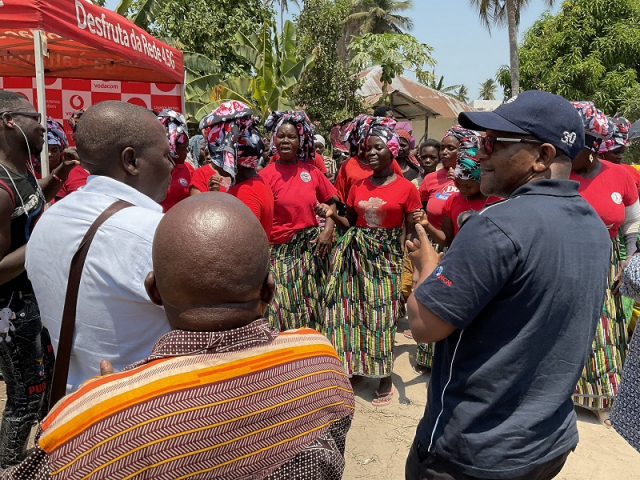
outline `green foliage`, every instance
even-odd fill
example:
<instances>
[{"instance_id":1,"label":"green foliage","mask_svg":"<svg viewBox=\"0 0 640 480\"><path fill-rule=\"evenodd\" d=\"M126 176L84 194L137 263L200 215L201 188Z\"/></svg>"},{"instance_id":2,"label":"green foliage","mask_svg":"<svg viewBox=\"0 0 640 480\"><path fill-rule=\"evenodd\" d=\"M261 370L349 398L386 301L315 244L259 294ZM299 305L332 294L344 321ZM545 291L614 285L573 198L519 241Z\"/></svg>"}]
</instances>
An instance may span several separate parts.
<instances>
[{"instance_id":1,"label":"green foliage","mask_svg":"<svg viewBox=\"0 0 640 480\"><path fill-rule=\"evenodd\" d=\"M271 23L265 22L257 34L236 33L232 46L234 53L246 63L252 65L253 75L236 76L224 78L218 64L201 55L193 53L185 57L185 65L187 69L186 108L189 121L196 121L223 102L229 100L239 100L249 105L264 120L271 111L295 108L295 103L289 98L294 88L300 81L307 69L314 65L315 55L309 55L298 58L297 49L296 27L292 22L286 21L281 35L277 33Z\"/></svg>"},{"instance_id":2,"label":"green foliage","mask_svg":"<svg viewBox=\"0 0 640 480\"><path fill-rule=\"evenodd\" d=\"M480 88L479 95L480 99L485 100L495 100L495 95L497 88L496 81L492 78L490 78L480 84Z\"/></svg>"},{"instance_id":3,"label":"green foliage","mask_svg":"<svg viewBox=\"0 0 640 480\"><path fill-rule=\"evenodd\" d=\"M93 0L93 3L98 6L103 7L105 7L106 0Z\"/></svg>"},{"instance_id":4,"label":"green foliage","mask_svg":"<svg viewBox=\"0 0 640 480\"><path fill-rule=\"evenodd\" d=\"M523 44L519 50L521 83L525 89L540 89L559 94L571 100L591 100L608 114L613 114L623 106L624 99L637 88L640 77L640 3L636 0L574 0L570 2L564 2L558 15L545 14L526 32Z\"/></svg>"},{"instance_id":5,"label":"green foliage","mask_svg":"<svg viewBox=\"0 0 640 480\"><path fill-rule=\"evenodd\" d=\"M498 84L502 87L503 91L503 100L505 101L509 99L513 96L511 86L511 74L510 69L508 65L501 65L496 74L496 79Z\"/></svg>"},{"instance_id":6,"label":"green foliage","mask_svg":"<svg viewBox=\"0 0 640 480\"><path fill-rule=\"evenodd\" d=\"M240 76L251 70L252 65L235 52L232 40L239 31L249 35L258 33L265 22L272 19L274 12L270 7L263 4L263 0L122 0L115 11L126 16L153 35L164 40L182 50L203 54L215 62L223 76Z\"/></svg>"},{"instance_id":7,"label":"green foliage","mask_svg":"<svg viewBox=\"0 0 640 480\"><path fill-rule=\"evenodd\" d=\"M636 85L625 92L625 97L622 101L622 105L620 109L620 114L632 122L632 123L640 118L640 85ZM640 141L636 141L628 145L623 157L623 162L628 164L635 163L640 163Z\"/></svg>"},{"instance_id":8,"label":"green foliage","mask_svg":"<svg viewBox=\"0 0 640 480\"><path fill-rule=\"evenodd\" d=\"M426 84L428 87L446 94L450 95L461 87L461 85L457 85L445 86L444 81L444 76L441 76L437 83L435 80L435 71L433 79Z\"/></svg>"},{"instance_id":9,"label":"green foliage","mask_svg":"<svg viewBox=\"0 0 640 480\"><path fill-rule=\"evenodd\" d=\"M338 54L338 44L341 38L344 22L350 12L351 0L306 0L303 8L296 20L298 27L298 56L303 57L314 54L317 60L311 69L309 68L294 91L292 97L296 104L305 109L310 119L316 123L319 133L327 136L334 124L362 112L363 107L360 98L356 94L361 82L348 72Z\"/></svg>"},{"instance_id":10,"label":"green foliage","mask_svg":"<svg viewBox=\"0 0 640 480\"><path fill-rule=\"evenodd\" d=\"M382 66L381 82L383 83L383 94L385 95L388 86L396 76L403 74L405 70L413 71L418 81L426 86L435 81L435 75L428 68L435 66L435 61L431 55L433 48L424 43L420 43L412 36L408 34L377 34L369 33L359 37L355 37L348 48L354 54L351 64L352 70L356 72L374 65Z\"/></svg>"},{"instance_id":11,"label":"green foliage","mask_svg":"<svg viewBox=\"0 0 640 480\"><path fill-rule=\"evenodd\" d=\"M452 96L458 100L466 104L469 100L468 95L468 88L464 85L460 85L456 92L451 95Z\"/></svg>"},{"instance_id":12,"label":"green foliage","mask_svg":"<svg viewBox=\"0 0 640 480\"><path fill-rule=\"evenodd\" d=\"M400 12L410 11L413 5L411 0L402 1L392 0L357 0L353 3L352 12L346 20L350 25L355 27L355 31L364 34L370 33L379 34L385 33L396 34L400 34L413 28L413 21L408 17L397 14Z\"/></svg>"}]
</instances>

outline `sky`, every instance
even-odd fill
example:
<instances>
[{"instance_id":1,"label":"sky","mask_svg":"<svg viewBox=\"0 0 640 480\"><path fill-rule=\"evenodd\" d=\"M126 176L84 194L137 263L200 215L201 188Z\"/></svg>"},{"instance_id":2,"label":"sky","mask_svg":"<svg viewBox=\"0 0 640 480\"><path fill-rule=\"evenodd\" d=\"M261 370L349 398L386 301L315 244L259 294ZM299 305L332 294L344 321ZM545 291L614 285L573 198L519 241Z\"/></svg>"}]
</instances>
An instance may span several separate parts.
<instances>
[{"instance_id":1,"label":"sky","mask_svg":"<svg viewBox=\"0 0 640 480\"><path fill-rule=\"evenodd\" d=\"M409 32L421 42L435 48L432 54L437 62L435 69L437 80L443 75L445 86L463 84L468 86L470 100L478 98L479 84L494 76L501 65L509 64L508 32L506 27L493 28L491 35L481 23L476 13L467 0L413 0L414 8L404 14L414 21L414 29ZM520 37L547 9L541 0L533 0L522 15L519 33ZM118 5L119 0L107 0L107 7L113 9ZM295 4L291 3L289 19L296 11ZM557 1L553 13L559 10L561 2Z\"/></svg>"}]
</instances>

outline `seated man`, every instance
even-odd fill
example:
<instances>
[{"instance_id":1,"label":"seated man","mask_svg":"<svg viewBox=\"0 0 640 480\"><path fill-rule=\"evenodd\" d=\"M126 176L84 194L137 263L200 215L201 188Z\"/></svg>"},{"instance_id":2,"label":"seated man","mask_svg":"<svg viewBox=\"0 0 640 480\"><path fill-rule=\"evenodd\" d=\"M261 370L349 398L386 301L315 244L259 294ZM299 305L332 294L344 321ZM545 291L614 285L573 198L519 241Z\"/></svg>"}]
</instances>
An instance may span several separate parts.
<instances>
[{"instance_id":1,"label":"seated man","mask_svg":"<svg viewBox=\"0 0 640 480\"><path fill-rule=\"evenodd\" d=\"M1 478L90 478L94 480L120 478L207 478L331 479L343 476L345 439L354 411L354 399L350 384L335 351L327 339L310 328L279 333L262 318L276 288L269 270L269 244L261 224L246 206L232 195L208 193L187 198L171 209L158 225L153 246L153 270L144 282L151 301L164 307L172 331L161 337L148 357L121 372L89 380L74 393L60 401L42 423L36 439L36 450L20 465L4 472ZM190 249L175 249L176 244L190 244Z\"/></svg>"}]
</instances>

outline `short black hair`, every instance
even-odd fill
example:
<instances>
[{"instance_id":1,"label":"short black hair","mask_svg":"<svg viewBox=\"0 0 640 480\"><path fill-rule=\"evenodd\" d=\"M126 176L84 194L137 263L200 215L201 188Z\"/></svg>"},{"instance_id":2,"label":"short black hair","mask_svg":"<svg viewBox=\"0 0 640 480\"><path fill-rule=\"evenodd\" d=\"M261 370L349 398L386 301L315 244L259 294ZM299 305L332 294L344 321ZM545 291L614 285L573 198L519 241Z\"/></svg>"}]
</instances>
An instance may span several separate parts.
<instances>
[{"instance_id":1,"label":"short black hair","mask_svg":"<svg viewBox=\"0 0 640 480\"><path fill-rule=\"evenodd\" d=\"M435 148L439 153L441 147L440 142L435 139L431 138L428 138L428 139L421 143L419 146L418 152L421 152L423 148L430 147Z\"/></svg>"},{"instance_id":2,"label":"short black hair","mask_svg":"<svg viewBox=\"0 0 640 480\"><path fill-rule=\"evenodd\" d=\"M373 112L373 116L376 117L385 117L387 113L388 112L393 109L389 106L385 105L379 105L374 108Z\"/></svg>"},{"instance_id":3,"label":"short black hair","mask_svg":"<svg viewBox=\"0 0 640 480\"><path fill-rule=\"evenodd\" d=\"M20 106L21 102L28 101L22 96L17 93L7 90L0 90L0 112L11 111Z\"/></svg>"},{"instance_id":4,"label":"short black hair","mask_svg":"<svg viewBox=\"0 0 640 480\"><path fill-rule=\"evenodd\" d=\"M153 140L146 130L143 120L145 118L152 118L160 124L153 112L143 107L120 101L104 101L89 107L82 116L82 121L77 123L77 129L74 134L79 157L90 163L99 163L118 156L126 147L133 147L139 149L144 149L152 145Z\"/></svg>"}]
</instances>

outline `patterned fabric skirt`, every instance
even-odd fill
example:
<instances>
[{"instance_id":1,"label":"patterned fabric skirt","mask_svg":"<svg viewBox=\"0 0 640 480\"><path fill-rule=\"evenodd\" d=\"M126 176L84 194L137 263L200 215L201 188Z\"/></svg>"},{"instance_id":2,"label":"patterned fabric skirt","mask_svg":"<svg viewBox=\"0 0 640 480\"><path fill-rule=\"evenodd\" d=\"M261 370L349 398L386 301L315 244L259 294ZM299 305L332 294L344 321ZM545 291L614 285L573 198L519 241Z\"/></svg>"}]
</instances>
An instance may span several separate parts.
<instances>
[{"instance_id":1,"label":"patterned fabric skirt","mask_svg":"<svg viewBox=\"0 0 640 480\"><path fill-rule=\"evenodd\" d=\"M617 394L628 345L627 330L627 321L625 316L622 298L614 296L611 292L611 286L619 270L618 264L621 259L620 246L617 239L612 239L613 246L611 264L609 272L609 286L607 290L601 316L597 324L596 333L588 359L577 385L573 397L574 404L593 410L605 410L611 408L615 395Z\"/></svg>"},{"instance_id":2,"label":"patterned fabric skirt","mask_svg":"<svg viewBox=\"0 0 640 480\"><path fill-rule=\"evenodd\" d=\"M358 375L379 378L390 376L393 368L393 346L396 330L396 321L402 305L402 295L401 274L402 270L401 229L383 229L351 228L337 244L331 263L331 270L324 298L326 302L321 330L333 344L341 359L348 375Z\"/></svg>"},{"instance_id":3,"label":"patterned fabric skirt","mask_svg":"<svg viewBox=\"0 0 640 480\"><path fill-rule=\"evenodd\" d=\"M634 335L631 340L619 391L611 413L611 419L614 429L633 447L640 452L640 421L639 423L640 413L640 335Z\"/></svg>"},{"instance_id":4,"label":"patterned fabric skirt","mask_svg":"<svg viewBox=\"0 0 640 480\"><path fill-rule=\"evenodd\" d=\"M298 231L287 243L271 246L271 270L275 278L276 288L274 299L267 311L266 316L272 326L282 331L304 327L317 328L317 323L321 313L320 290L325 281L326 275L326 262L313 254L315 246L312 242L316 240L320 231L319 227Z\"/></svg>"}]
</instances>

